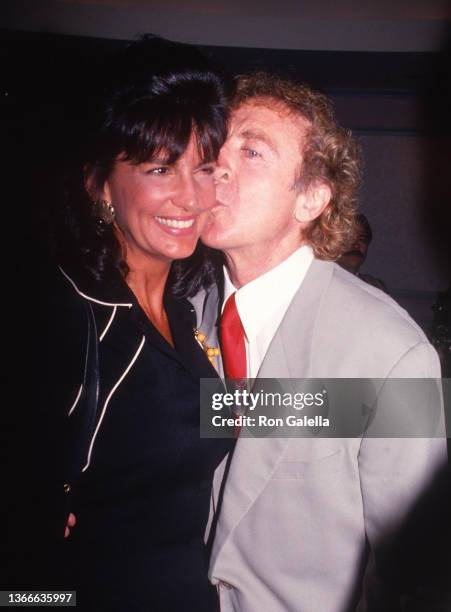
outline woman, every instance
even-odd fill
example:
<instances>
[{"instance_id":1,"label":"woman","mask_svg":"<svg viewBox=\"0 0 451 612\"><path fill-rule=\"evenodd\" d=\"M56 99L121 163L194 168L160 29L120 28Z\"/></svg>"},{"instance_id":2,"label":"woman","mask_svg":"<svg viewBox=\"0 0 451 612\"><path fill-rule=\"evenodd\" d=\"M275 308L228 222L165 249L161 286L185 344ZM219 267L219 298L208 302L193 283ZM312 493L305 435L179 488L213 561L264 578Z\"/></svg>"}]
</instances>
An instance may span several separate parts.
<instances>
[{"instance_id":1,"label":"woman","mask_svg":"<svg viewBox=\"0 0 451 612\"><path fill-rule=\"evenodd\" d=\"M77 591L77 606L84 610L213 611L217 608L216 593L206 579L207 563L203 536L208 517L212 473L228 451L228 441L199 439L199 378L216 375L194 334L192 313L187 302L175 298L167 287L173 261L191 256L215 198L213 174L215 160L226 135L227 101L221 80L192 48L159 39L146 38L131 45L113 65L111 88L107 95L99 130L94 134L78 185L80 198L73 187L68 190L64 220L57 237L60 272L52 306L47 310L51 323L47 345L59 347L48 375L53 401L60 407L61 447L66 450L66 461L61 463L60 486L68 495L68 508L77 516L77 524L64 545L63 586ZM173 271L172 283L184 276L183 268Z\"/></svg>"}]
</instances>

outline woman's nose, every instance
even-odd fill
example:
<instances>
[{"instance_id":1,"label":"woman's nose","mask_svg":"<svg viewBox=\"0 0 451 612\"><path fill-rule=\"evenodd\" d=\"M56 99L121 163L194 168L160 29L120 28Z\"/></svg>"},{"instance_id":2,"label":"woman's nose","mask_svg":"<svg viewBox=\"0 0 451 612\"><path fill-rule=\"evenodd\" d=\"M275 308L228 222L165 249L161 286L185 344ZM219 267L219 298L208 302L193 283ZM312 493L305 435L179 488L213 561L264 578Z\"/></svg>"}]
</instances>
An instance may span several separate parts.
<instances>
[{"instance_id":1,"label":"woman's nose","mask_svg":"<svg viewBox=\"0 0 451 612\"><path fill-rule=\"evenodd\" d=\"M173 203L178 207L187 210L191 210L197 208L198 204L198 200L197 191L194 184L193 178L190 176L188 177L181 177L179 183L177 191L173 198Z\"/></svg>"}]
</instances>

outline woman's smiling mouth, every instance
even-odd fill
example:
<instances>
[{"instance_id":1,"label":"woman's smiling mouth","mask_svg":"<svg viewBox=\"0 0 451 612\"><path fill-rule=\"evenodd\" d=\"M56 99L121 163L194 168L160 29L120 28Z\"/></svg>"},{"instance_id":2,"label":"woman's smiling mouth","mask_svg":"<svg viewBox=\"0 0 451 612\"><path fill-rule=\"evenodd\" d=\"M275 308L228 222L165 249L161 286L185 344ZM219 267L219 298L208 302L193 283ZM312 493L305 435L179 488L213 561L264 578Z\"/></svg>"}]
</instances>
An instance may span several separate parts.
<instances>
[{"instance_id":1,"label":"woman's smiling mouth","mask_svg":"<svg viewBox=\"0 0 451 612\"><path fill-rule=\"evenodd\" d=\"M154 218L157 222L159 224L165 227L172 229L187 229L191 228L194 224L196 217L182 218L178 217L167 217L155 216Z\"/></svg>"}]
</instances>

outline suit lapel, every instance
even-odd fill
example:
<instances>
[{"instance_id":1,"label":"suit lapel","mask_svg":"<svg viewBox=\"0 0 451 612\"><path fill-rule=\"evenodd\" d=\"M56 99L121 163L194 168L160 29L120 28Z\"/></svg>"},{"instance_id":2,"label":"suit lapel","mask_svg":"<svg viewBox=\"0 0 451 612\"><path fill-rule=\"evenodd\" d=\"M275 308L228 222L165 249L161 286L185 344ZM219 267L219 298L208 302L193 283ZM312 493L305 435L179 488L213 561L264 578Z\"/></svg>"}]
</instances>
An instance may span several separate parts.
<instances>
[{"instance_id":1,"label":"suit lapel","mask_svg":"<svg viewBox=\"0 0 451 612\"><path fill-rule=\"evenodd\" d=\"M269 347L260 369L257 380L265 378L305 378L311 376L311 356L314 349L314 341L316 320L321 308L321 302L332 275L332 264L314 259L300 288L293 299ZM219 555L229 536L262 492L281 459L290 439L271 437L262 438L244 437L243 430L235 448L224 492L221 511L212 552L212 574Z\"/></svg>"},{"instance_id":2,"label":"suit lapel","mask_svg":"<svg viewBox=\"0 0 451 612\"><path fill-rule=\"evenodd\" d=\"M258 378L306 378L312 376L312 358L315 348L315 331L325 293L332 277L333 269L332 263L314 259L300 287L289 306L283 319L272 340L259 370Z\"/></svg>"}]
</instances>

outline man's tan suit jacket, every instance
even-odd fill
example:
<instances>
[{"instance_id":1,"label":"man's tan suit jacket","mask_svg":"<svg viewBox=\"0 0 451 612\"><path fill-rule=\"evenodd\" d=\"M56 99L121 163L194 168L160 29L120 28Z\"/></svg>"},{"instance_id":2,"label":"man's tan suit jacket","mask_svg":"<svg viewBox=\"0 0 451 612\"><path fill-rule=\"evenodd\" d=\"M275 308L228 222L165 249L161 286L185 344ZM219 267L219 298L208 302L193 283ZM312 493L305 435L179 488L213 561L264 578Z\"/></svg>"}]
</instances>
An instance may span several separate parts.
<instances>
[{"instance_id":1,"label":"man's tan suit jacket","mask_svg":"<svg viewBox=\"0 0 451 612\"><path fill-rule=\"evenodd\" d=\"M368 437L305 439L269 437L260 439L240 437L237 441L226 480L212 551L209 576L220 592L221 612L344 612L350 609L387 611L389 598L379 570L384 547L446 459L445 438L376 438ZM314 260L272 341L259 371L259 378L440 378L440 368L437 356L424 334L404 310L385 294L329 262ZM207 333L207 342L214 345L218 304L217 290L195 296L193 300L201 330ZM226 461L216 471L212 505L216 509ZM432 411L441 414L440 400L434 395Z\"/></svg>"}]
</instances>

